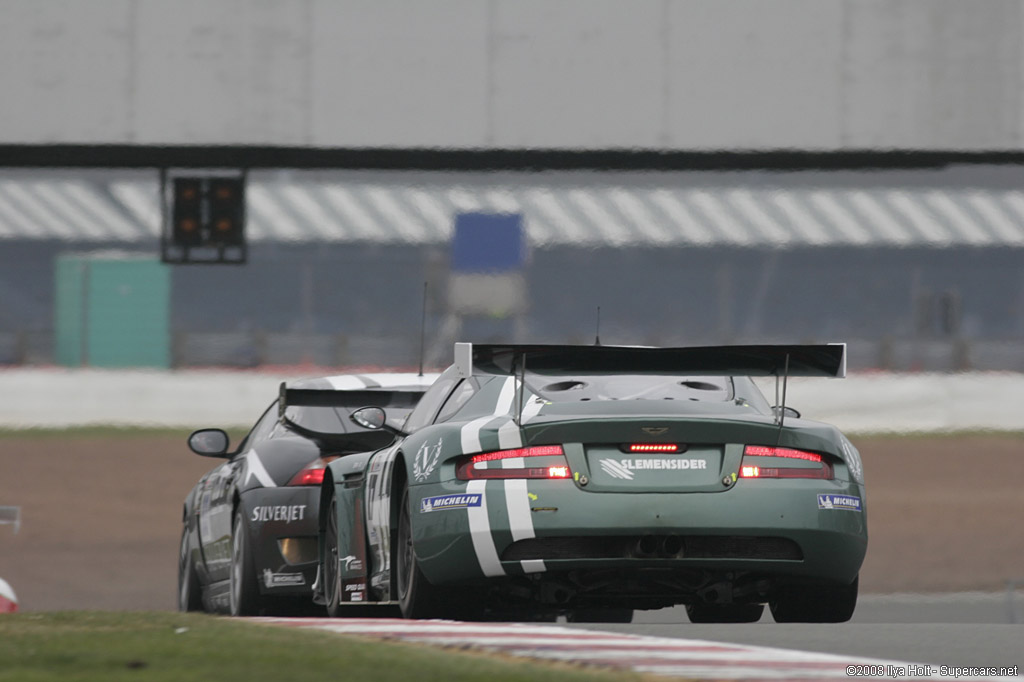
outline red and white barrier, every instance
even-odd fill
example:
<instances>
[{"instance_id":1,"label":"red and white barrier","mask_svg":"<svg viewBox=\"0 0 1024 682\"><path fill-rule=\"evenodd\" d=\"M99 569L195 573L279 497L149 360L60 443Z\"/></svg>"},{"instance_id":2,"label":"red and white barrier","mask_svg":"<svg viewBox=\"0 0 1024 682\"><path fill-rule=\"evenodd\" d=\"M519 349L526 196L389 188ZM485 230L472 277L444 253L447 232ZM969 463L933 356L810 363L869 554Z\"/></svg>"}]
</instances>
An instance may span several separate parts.
<instances>
[{"instance_id":1,"label":"red and white barrier","mask_svg":"<svg viewBox=\"0 0 1024 682\"><path fill-rule=\"evenodd\" d=\"M16 594L7 582L0 578L0 613L13 613L18 611L18 602Z\"/></svg>"}]
</instances>

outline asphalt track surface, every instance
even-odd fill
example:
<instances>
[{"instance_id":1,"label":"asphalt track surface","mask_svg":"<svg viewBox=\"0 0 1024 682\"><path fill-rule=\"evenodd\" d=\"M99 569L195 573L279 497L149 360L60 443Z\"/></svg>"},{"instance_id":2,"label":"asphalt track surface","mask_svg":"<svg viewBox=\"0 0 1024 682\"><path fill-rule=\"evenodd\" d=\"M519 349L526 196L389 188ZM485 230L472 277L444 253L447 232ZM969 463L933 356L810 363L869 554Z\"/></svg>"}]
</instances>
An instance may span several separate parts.
<instances>
[{"instance_id":1,"label":"asphalt track surface","mask_svg":"<svg viewBox=\"0 0 1024 682\"><path fill-rule=\"evenodd\" d=\"M853 619L845 624L775 624L767 612L760 622L752 624L711 625L690 623L682 607L637 613L634 623L626 625L569 624L565 626L661 637L706 640L862 657L952 666L1015 666L1024 676L1024 590L1018 590L1008 598L1007 593L970 593L939 595L904 594L898 595L862 595Z\"/></svg>"},{"instance_id":2,"label":"asphalt track surface","mask_svg":"<svg viewBox=\"0 0 1024 682\"><path fill-rule=\"evenodd\" d=\"M955 622L959 618L985 620L1009 616L1005 594L968 593L943 595L867 595L853 622L841 624L775 624L768 617L756 624L728 625L690 624L682 608L639 613L635 623L618 625L582 624L481 623L383 618L384 612L376 618L256 618L252 620L280 626L332 631L340 635L358 635L437 646L469 647L508 655L619 668L661 676L703 680L731 679L762 682L805 679L829 680L852 679L851 670L868 679L987 679L965 668L1005 669L1002 679L1024 679L1024 623ZM933 616L954 622L915 622Z\"/></svg>"}]
</instances>

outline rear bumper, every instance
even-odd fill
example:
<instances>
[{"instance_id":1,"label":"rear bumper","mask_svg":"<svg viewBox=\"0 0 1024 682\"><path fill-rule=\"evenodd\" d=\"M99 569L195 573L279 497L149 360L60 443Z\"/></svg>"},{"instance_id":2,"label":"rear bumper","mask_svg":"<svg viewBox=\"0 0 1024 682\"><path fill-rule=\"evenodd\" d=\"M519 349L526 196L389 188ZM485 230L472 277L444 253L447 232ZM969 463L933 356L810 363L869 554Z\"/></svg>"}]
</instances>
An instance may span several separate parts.
<instances>
[{"instance_id":1,"label":"rear bumper","mask_svg":"<svg viewBox=\"0 0 1024 682\"><path fill-rule=\"evenodd\" d=\"M781 581L821 581L849 583L858 575L867 547L866 507L863 488L851 482L812 480L741 480L729 488L715 493L593 493L571 481L495 481L478 486L479 506L422 511L424 498L474 493L459 481L411 488L415 549L425 576L435 584L517 575L552 576L572 571L665 569L685 571L691 569L710 573L741 572ZM823 506L818 495L841 495L860 499L860 510Z\"/></svg>"},{"instance_id":2,"label":"rear bumper","mask_svg":"<svg viewBox=\"0 0 1024 682\"><path fill-rule=\"evenodd\" d=\"M240 505L247 520L256 572L261 593L265 595L294 596L310 595L318 564L317 547L318 515L320 487L307 487L256 488L242 495Z\"/></svg>"}]
</instances>

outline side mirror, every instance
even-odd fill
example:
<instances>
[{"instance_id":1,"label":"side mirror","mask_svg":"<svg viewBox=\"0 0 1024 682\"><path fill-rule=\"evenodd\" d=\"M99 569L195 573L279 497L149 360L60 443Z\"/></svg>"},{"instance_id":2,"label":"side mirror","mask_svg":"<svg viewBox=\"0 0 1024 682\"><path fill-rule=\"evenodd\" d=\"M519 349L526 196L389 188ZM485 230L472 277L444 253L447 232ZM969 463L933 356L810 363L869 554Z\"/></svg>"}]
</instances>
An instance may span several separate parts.
<instances>
[{"instance_id":1,"label":"side mirror","mask_svg":"<svg viewBox=\"0 0 1024 682\"><path fill-rule=\"evenodd\" d=\"M358 409L351 413L350 418L353 422L363 428L370 430L382 430L397 436L403 437L407 435L405 432L387 423L387 414L383 408L379 407L364 407Z\"/></svg>"},{"instance_id":2,"label":"side mirror","mask_svg":"<svg viewBox=\"0 0 1024 682\"><path fill-rule=\"evenodd\" d=\"M227 453L229 442L229 437L226 432L221 429L202 429L194 432L189 436L188 445L193 452L202 456L215 457L224 457Z\"/></svg>"},{"instance_id":3,"label":"side mirror","mask_svg":"<svg viewBox=\"0 0 1024 682\"><path fill-rule=\"evenodd\" d=\"M771 408L775 417L780 417L780 415L784 413L785 417L790 418L800 418L801 414L799 411L791 407L787 406L783 408L779 406L774 406Z\"/></svg>"},{"instance_id":4,"label":"side mirror","mask_svg":"<svg viewBox=\"0 0 1024 682\"><path fill-rule=\"evenodd\" d=\"M385 410L380 407L364 407L354 411L349 418L356 424L368 430L380 430L384 428L387 416Z\"/></svg>"}]
</instances>

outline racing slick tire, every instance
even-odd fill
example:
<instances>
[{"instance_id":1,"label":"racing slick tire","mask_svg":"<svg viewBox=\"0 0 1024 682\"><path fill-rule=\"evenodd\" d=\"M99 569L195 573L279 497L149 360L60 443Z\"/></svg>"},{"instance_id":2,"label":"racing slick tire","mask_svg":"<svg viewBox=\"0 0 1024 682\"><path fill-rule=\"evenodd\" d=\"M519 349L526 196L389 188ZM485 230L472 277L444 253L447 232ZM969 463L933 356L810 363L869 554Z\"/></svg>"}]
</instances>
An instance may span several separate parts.
<instances>
[{"instance_id":1,"label":"racing slick tire","mask_svg":"<svg viewBox=\"0 0 1024 682\"><path fill-rule=\"evenodd\" d=\"M341 590L338 551L337 501L332 493L328 506L324 542L324 550L321 559L321 572L327 615L333 618L341 617L346 614L341 604Z\"/></svg>"},{"instance_id":2,"label":"racing slick tire","mask_svg":"<svg viewBox=\"0 0 1024 682\"><path fill-rule=\"evenodd\" d=\"M230 572L229 599L230 616L246 616L259 615L262 606L249 537L245 515L237 510L232 527L232 548Z\"/></svg>"},{"instance_id":3,"label":"racing slick tire","mask_svg":"<svg viewBox=\"0 0 1024 682\"><path fill-rule=\"evenodd\" d=\"M769 604L774 620L778 623L804 622L809 623L831 623L846 622L851 618L856 607L859 579L859 575L851 584L843 586L808 586L788 589L782 592Z\"/></svg>"},{"instance_id":4,"label":"racing slick tire","mask_svg":"<svg viewBox=\"0 0 1024 682\"><path fill-rule=\"evenodd\" d=\"M191 559L191 550L187 524L183 529L180 550L178 573L178 611L189 612L203 611L202 596L194 564Z\"/></svg>"},{"instance_id":5,"label":"racing slick tire","mask_svg":"<svg viewBox=\"0 0 1024 682\"><path fill-rule=\"evenodd\" d=\"M691 623L752 623L760 620L764 611L764 604L692 604L685 607Z\"/></svg>"},{"instance_id":6,"label":"racing slick tire","mask_svg":"<svg viewBox=\"0 0 1024 682\"><path fill-rule=\"evenodd\" d=\"M457 613L458 609L451 599L446 599L446 592L431 584L421 571L416 560L412 538L408 485L404 484L402 490L395 547L396 587L400 609L404 619L418 619L461 616L465 618L468 614Z\"/></svg>"},{"instance_id":7,"label":"racing slick tire","mask_svg":"<svg viewBox=\"0 0 1024 682\"><path fill-rule=\"evenodd\" d=\"M634 610L627 608L613 608L611 609L577 609L570 611L566 614L566 618L567 622L585 623L631 623L634 615Z\"/></svg>"}]
</instances>

